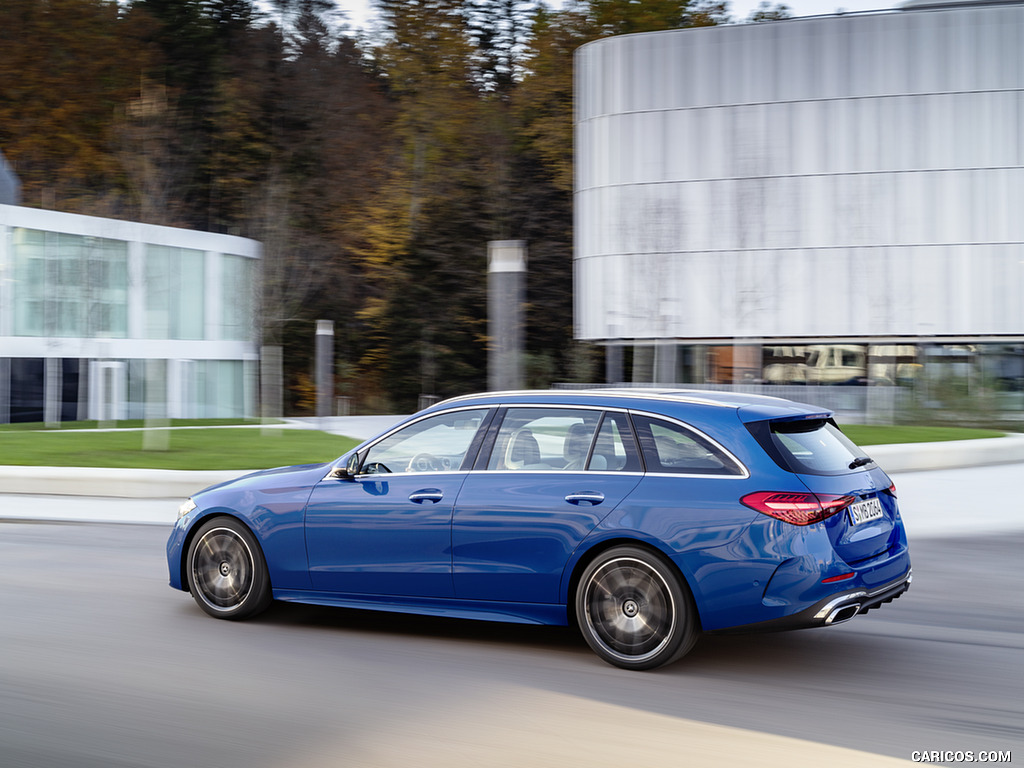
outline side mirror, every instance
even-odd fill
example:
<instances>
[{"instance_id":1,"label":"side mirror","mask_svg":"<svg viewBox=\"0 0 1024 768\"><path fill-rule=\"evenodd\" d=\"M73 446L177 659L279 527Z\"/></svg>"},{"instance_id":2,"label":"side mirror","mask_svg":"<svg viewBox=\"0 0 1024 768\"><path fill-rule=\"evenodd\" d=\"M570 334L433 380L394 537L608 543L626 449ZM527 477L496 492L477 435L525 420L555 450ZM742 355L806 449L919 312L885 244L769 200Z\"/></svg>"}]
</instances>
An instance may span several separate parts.
<instances>
[{"instance_id":1,"label":"side mirror","mask_svg":"<svg viewBox=\"0 0 1024 768\"><path fill-rule=\"evenodd\" d=\"M349 459L345 468L346 473L351 477L355 477L358 473L361 461L361 457L357 451Z\"/></svg>"},{"instance_id":2,"label":"side mirror","mask_svg":"<svg viewBox=\"0 0 1024 768\"><path fill-rule=\"evenodd\" d=\"M358 454L353 454L344 466L338 465L331 471L329 477L340 480L353 480L358 472L360 462L360 458Z\"/></svg>"}]
</instances>

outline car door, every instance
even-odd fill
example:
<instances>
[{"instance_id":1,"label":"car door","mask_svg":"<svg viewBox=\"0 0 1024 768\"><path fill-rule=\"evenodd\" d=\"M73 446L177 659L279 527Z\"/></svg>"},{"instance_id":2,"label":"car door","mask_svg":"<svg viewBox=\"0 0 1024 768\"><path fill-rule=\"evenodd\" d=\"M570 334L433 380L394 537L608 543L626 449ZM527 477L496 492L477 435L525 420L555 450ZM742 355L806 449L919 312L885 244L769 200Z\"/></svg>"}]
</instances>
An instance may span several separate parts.
<instances>
[{"instance_id":1,"label":"car door","mask_svg":"<svg viewBox=\"0 0 1024 768\"><path fill-rule=\"evenodd\" d=\"M456 597L464 599L546 603L559 603L560 584L567 560L583 540L637 484L642 476L641 465L626 413L587 408L526 406L509 408L502 414L500 426L477 460L476 470L467 477L455 506L452 531L453 572Z\"/></svg>"},{"instance_id":2,"label":"car door","mask_svg":"<svg viewBox=\"0 0 1024 768\"><path fill-rule=\"evenodd\" d=\"M341 593L425 597L452 597L453 591L451 572L451 522L453 505L467 474L464 463L473 463L471 454L480 445L477 437L490 411L477 408L448 411L419 419L390 433L360 452L360 464L355 476L325 478L315 487L307 506L305 524L310 576L314 589Z\"/></svg>"}]
</instances>

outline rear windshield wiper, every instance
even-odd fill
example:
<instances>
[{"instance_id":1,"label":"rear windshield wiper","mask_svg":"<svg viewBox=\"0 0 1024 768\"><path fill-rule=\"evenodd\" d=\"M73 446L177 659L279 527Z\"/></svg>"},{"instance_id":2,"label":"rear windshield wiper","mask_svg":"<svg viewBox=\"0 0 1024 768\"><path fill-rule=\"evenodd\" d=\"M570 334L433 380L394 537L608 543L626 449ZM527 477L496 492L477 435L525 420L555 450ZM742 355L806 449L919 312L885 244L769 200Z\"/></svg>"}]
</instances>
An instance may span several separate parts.
<instances>
[{"instance_id":1,"label":"rear windshield wiper","mask_svg":"<svg viewBox=\"0 0 1024 768\"><path fill-rule=\"evenodd\" d=\"M874 462L872 458L866 456L862 456L855 459L850 463L848 468L852 470L866 465Z\"/></svg>"}]
</instances>

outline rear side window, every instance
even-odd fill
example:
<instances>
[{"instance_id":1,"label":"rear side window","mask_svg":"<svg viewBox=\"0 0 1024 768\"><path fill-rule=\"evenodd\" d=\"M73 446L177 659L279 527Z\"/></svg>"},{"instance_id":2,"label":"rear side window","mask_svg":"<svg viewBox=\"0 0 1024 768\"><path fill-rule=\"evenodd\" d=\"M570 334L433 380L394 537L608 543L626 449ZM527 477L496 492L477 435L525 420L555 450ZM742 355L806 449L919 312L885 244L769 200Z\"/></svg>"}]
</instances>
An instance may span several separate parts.
<instances>
[{"instance_id":1,"label":"rear side window","mask_svg":"<svg viewBox=\"0 0 1024 768\"><path fill-rule=\"evenodd\" d=\"M499 429L487 466L487 470L512 471L525 471L584 470L601 414L598 410L563 408L509 408Z\"/></svg>"},{"instance_id":2,"label":"rear side window","mask_svg":"<svg viewBox=\"0 0 1024 768\"><path fill-rule=\"evenodd\" d=\"M845 474L859 467L875 463L866 459L864 452L845 436L832 421L822 419L761 423L756 431L751 430L776 461L792 472L807 474L832 475Z\"/></svg>"},{"instance_id":3,"label":"rear side window","mask_svg":"<svg viewBox=\"0 0 1024 768\"><path fill-rule=\"evenodd\" d=\"M648 473L703 475L745 475L745 470L721 448L695 431L679 424L634 413L633 420Z\"/></svg>"}]
</instances>

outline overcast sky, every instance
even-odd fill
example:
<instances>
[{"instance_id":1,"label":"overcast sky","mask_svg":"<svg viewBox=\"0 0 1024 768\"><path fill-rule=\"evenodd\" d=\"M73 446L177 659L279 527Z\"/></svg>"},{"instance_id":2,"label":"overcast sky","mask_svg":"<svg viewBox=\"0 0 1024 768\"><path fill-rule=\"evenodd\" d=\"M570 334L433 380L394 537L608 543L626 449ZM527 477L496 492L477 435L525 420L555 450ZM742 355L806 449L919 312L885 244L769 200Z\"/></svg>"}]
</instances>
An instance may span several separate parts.
<instances>
[{"instance_id":1,"label":"overcast sky","mask_svg":"<svg viewBox=\"0 0 1024 768\"><path fill-rule=\"evenodd\" d=\"M855 11L887 9L897 7L903 0L784 0L794 16L809 16L833 13L838 10ZM350 22L356 27L365 27L370 17L370 0L336 0L337 5L348 14ZM743 20L757 7L759 0L729 0L730 11L734 20ZM548 0L548 6L561 6L560 0ZM772 0L772 5L776 4L779 0Z\"/></svg>"}]
</instances>

